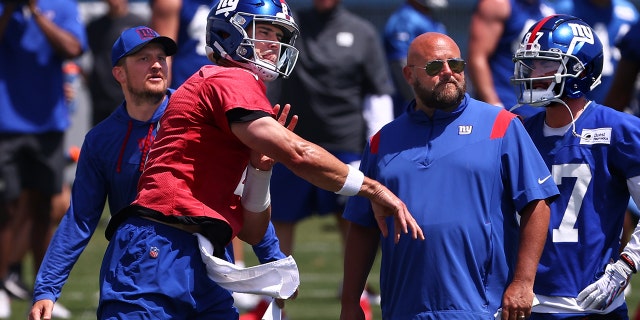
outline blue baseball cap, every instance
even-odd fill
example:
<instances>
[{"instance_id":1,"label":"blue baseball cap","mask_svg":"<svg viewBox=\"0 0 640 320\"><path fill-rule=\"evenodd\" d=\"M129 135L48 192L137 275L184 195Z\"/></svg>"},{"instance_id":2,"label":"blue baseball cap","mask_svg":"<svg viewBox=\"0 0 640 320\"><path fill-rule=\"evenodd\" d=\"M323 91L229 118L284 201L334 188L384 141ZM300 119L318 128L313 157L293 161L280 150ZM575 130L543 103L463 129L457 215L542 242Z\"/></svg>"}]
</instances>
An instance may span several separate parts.
<instances>
[{"instance_id":1,"label":"blue baseball cap","mask_svg":"<svg viewBox=\"0 0 640 320\"><path fill-rule=\"evenodd\" d=\"M119 60L126 56L136 53L149 43L155 42L162 45L167 56L173 56L177 51L177 45L171 38L159 35L155 30L145 26L137 26L123 31L119 38L115 42L112 48L111 58L112 62L112 66L116 66Z\"/></svg>"}]
</instances>

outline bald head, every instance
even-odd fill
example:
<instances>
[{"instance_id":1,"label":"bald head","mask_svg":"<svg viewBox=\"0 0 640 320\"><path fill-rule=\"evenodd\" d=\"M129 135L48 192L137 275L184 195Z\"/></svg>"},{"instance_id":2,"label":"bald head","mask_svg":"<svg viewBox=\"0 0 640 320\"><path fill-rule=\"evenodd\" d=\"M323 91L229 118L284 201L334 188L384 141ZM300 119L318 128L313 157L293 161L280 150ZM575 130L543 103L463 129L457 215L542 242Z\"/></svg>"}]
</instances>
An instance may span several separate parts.
<instances>
[{"instance_id":1,"label":"bald head","mask_svg":"<svg viewBox=\"0 0 640 320\"><path fill-rule=\"evenodd\" d=\"M403 74L407 82L413 89L416 102L415 109L424 111L430 117L436 110L451 111L455 110L464 97L466 90L464 75L464 62L461 58L460 49L453 39L441 33L429 32L416 37L410 45L407 58L407 64L403 69Z\"/></svg>"},{"instance_id":2,"label":"bald head","mask_svg":"<svg viewBox=\"0 0 640 320\"><path fill-rule=\"evenodd\" d=\"M409 48L407 58L407 65L423 65L428 61L438 59L443 59L461 56L459 48L455 41L445 34L434 32L427 32L416 37L412 42Z\"/></svg>"}]
</instances>

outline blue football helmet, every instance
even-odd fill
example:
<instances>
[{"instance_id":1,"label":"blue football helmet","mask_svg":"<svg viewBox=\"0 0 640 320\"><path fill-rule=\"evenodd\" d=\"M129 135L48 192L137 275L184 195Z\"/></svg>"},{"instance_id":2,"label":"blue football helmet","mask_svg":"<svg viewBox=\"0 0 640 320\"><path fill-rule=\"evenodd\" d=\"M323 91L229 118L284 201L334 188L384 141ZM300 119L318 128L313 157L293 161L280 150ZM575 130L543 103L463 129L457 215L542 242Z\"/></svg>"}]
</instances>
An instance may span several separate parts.
<instances>
[{"instance_id":1,"label":"blue football helmet","mask_svg":"<svg viewBox=\"0 0 640 320\"><path fill-rule=\"evenodd\" d=\"M296 24L288 6L284 0L216 0L213 4L207 18L206 35L206 50L208 58L215 63L218 58L226 59L254 72L264 81L270 81L275 79L279 76L288 77L294 68L298 55L298 50L293 46L296 39L299 35L299 30ZM261 23L277 26L283 31L284 35L280 42L256 39L254 35L256 25ZM270 60L262 59L256 53L256 43L278 44L279 49L277 53L278 59L275 65Z\"/></svg>"},{"instance_id":2,"label":"blue football helmet","mask_svg":"<svg viewBox=\"0 0 640 320\"><path fill-rule=\"evenodd\" d=\"M576 17L568 15L552 15L542 19L533 25L525 35L513 59L515 63L514 76L511 80L516 89L518 97L518 103L536 106L544 106L563 97L576 98L580 97L594 89L601 81L601 75L603 67L603 46L593 30L588 24Z\"/></svg>"}]
</instances>

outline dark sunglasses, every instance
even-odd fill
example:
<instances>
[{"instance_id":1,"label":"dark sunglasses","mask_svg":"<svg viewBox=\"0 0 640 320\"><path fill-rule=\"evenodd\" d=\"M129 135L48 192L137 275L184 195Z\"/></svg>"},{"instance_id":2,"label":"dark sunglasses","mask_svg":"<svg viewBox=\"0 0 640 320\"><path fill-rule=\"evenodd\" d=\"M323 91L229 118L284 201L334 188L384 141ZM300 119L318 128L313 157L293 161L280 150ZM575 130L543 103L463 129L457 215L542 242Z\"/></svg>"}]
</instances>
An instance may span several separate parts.
<instances>
[{"instance_id":1,"label":"dark sunglasses","mask_svg":"<svg viewBox=\"0 0 640 320\"><path fill-rule=\"evenodd\" d=\"M448 65L451 70L455 73L459 73L463 72L465 67L466 63L463 59L457 58L452 58L446 60L434 60L427 62L423 68L429 76L434 76L441 72L444 66L445 61Z\"/></svg>"}]
</instances>

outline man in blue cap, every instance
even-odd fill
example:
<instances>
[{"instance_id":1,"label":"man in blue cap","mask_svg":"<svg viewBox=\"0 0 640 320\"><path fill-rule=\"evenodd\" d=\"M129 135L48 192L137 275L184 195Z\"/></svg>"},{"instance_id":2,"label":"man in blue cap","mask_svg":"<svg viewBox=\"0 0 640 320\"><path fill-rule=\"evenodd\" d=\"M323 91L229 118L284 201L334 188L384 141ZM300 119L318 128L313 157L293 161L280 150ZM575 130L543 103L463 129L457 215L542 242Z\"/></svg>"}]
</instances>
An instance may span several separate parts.
<instances>
[{"instance_id":1,"label":"man in blue cap","mask_svg":"<svg viewBox=\"0 0 640 320\"><path fill-rule=\"evenodd\" d=\"M54 303L58 298L73 266L88 243L98 224L108 197L110 212L115 213L132 202L136 194L137 182L143 168L146 155L154 138L154 127L163 113L173 90L168 89L167 74L167 57L175 54L177 47L174 41L167 37L160 36L152 29L143 26L128 29L117 39L112 48L112 72L114 77L121 85L125 98L121 105L108 117L87 133L81 151L73 187L70 207L61 222L52 240L36 278L34 289L34 304L29 315L29 319L50 319Z\"/></svg>"}]
</instances>

